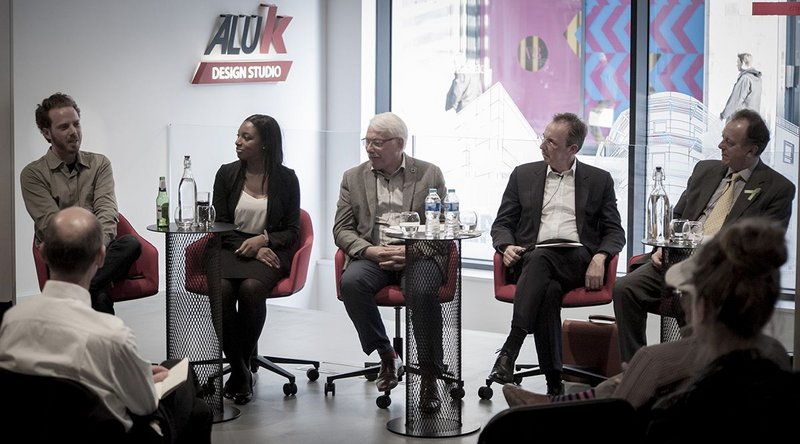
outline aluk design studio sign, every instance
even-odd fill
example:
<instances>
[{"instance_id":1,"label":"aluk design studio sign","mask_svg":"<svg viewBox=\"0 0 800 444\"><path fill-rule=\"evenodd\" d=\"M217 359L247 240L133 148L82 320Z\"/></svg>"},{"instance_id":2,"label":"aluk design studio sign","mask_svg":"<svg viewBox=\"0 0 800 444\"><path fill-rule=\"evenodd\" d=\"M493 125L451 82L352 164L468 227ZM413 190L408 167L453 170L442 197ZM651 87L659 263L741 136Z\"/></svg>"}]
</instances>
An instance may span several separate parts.
<instances>
[{"instance_id":1,"label":"aluk design studio sign","mask_svg":"<svg viewBox=\"0 0 800 444\"><path fill-rule=\"evenodd\" d=\"M219 23L205 51L204 60L199 63L192 80L192 84L260 83L265 82L281 82L286 80L293 62L289 60L268 60L265 56L273 49L275 54L287 54L283 34L293 17L277 16L277 6L262 4L259 7L259 15L248 16L229 14L220 15Z\"/></svg>"}]
</instances>

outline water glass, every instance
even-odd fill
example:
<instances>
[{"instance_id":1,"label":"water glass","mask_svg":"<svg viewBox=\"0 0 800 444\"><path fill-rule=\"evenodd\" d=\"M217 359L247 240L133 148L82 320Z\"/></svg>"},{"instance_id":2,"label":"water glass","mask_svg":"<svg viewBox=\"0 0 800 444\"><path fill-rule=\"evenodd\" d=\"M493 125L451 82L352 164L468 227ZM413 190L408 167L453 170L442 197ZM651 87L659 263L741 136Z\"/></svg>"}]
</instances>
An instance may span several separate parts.
<instances>
[{"instance_id":1,"label":"water glass","mask_svg":"<svg viewBox=\"0 0 800 444\"><path fill-rule=\"evenodd\" d=\"M398 221L399 226L405 238L406 237L413 237L416 232L418 231L420 223L420 216L417 212L413 211L408 211L400 213Z\"/></svg>"},{"instance_id":2,"label":"water glass","mask_svg":"<svg viewBox=\"0 0 800 444\"><path fill-rule=\"evenodd\" d=\"M687 224L687 236L689 244L693 247L697 247L701 243L703 239L704 231L703 223L698 221L688 221Z\"/></svg>"},{"instance_id":3,"label":"water glass","mask_svg":"<svg viewBox=\"0 0 800 444\"><path fill-rule=\"evenodd\" d=\"M462 233L471 233L475 231L477 227L477 215L475 211L461 211L459 217L459 225L460 223Z\"/></svg>"},{"instance_id":4,"label":"water glass","mask_svg":"<svg viewBox=\"0 0 800 444\"><path fill-rule=\"evenodd\" d=\"M684 219L673 219L670 223L670 241L675 244L680 245L685 245L687 240L688 228L688 220Z\"/></svg>"},{"instance_id":5,"label":"water glass","mask_svg":"<svg viewBox=\"0 0 800 444\"><path fill-rule=\"evenodd\" d=\"M214 208L210 201L210 192L197 192L197 223L200 228L205 229L212 227L216 216Z\"/></svg>"}]
</instances>

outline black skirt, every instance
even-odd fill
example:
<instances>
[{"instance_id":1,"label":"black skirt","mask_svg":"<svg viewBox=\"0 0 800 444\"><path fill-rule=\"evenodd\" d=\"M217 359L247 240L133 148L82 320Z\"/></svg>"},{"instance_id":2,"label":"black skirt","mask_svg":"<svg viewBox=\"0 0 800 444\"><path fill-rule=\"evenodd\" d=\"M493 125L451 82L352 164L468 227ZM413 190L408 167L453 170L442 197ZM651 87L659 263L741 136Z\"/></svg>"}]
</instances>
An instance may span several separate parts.
<instances>
[{"instance_id":1,"label":"black skirt","mask_svg":"<svg viewBox=\"0 0 800 444\"><path fill-rule=\"evenodd\" d=\"M289 274L293 252L288 250L273 250L280 259L281 267L277 269L268 266L254 258L246 258L239 256L234 253L246 239L253 237L255 235L237 231L222 233L221 240L221 245L219 261L222 279L257 279L270 288L274 287L277 281Z\"/></svg>"}]
</instances>

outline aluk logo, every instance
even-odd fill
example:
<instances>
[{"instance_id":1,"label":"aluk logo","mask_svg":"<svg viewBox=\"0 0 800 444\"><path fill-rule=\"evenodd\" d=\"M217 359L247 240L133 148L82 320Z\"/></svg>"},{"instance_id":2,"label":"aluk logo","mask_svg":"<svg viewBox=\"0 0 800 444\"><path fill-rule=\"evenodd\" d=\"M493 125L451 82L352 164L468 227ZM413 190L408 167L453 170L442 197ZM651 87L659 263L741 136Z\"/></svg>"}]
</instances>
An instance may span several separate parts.
<instances>
[{"instance_id":1,"label":"aluk logo","mask_svg":"<svg viewBox=\"0 0 800 444\"><path fill-rule=\"evenodd\" d=\"M278 82L285 81L293 62L286 60L277 61L260 59L260 55L269 53L272 48L276 54L287 54L284 38L284 33L293 17L277 16L277 6L262 4L259 7L259 15L248 16L229 14L220 15L219 25L205 50L204 58L214 59L211 61L200 61L192 80L192 84L240 83L257 82Z\"/></svg>"}]
</instances>

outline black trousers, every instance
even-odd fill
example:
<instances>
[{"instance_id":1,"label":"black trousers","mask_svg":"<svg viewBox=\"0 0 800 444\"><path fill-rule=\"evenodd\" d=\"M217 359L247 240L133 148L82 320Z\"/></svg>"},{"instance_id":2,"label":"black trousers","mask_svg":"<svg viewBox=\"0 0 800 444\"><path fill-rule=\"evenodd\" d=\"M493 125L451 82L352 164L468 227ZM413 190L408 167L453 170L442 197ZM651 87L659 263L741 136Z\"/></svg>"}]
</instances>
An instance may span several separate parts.
<instances>
[{"instance_id":1,"label":"black trousers","mask_svg":"<svg viewBox=\"0 0 800 444\"><path fill-rule=\"evenodd\" d=\"M542 247L526 251L518 265L518 276L514 302L512 325L534 335L534 340L540 367L545 372L562 370L562 361L561 320L560 315L562 297L567 292L585 284L585 273L591 258L589 251L584 247L567 248L549 247Z\"/></svg>"},{"instance_id":2,"label":"black trousers","mask_svg":"<svg viewBox=\"0 0 800 444\"><path fill-rule=\"evenodd\" d=\"M104 264L97 272L91 282L89 291L91 296L91 306L97 311L114 314L113 303L109 294L111 284L125 278L129 270L141 254L141 244L135 236L128 234L119 237L112 241L106 249L106 256Z\"/></svg>"}]
</instances>

